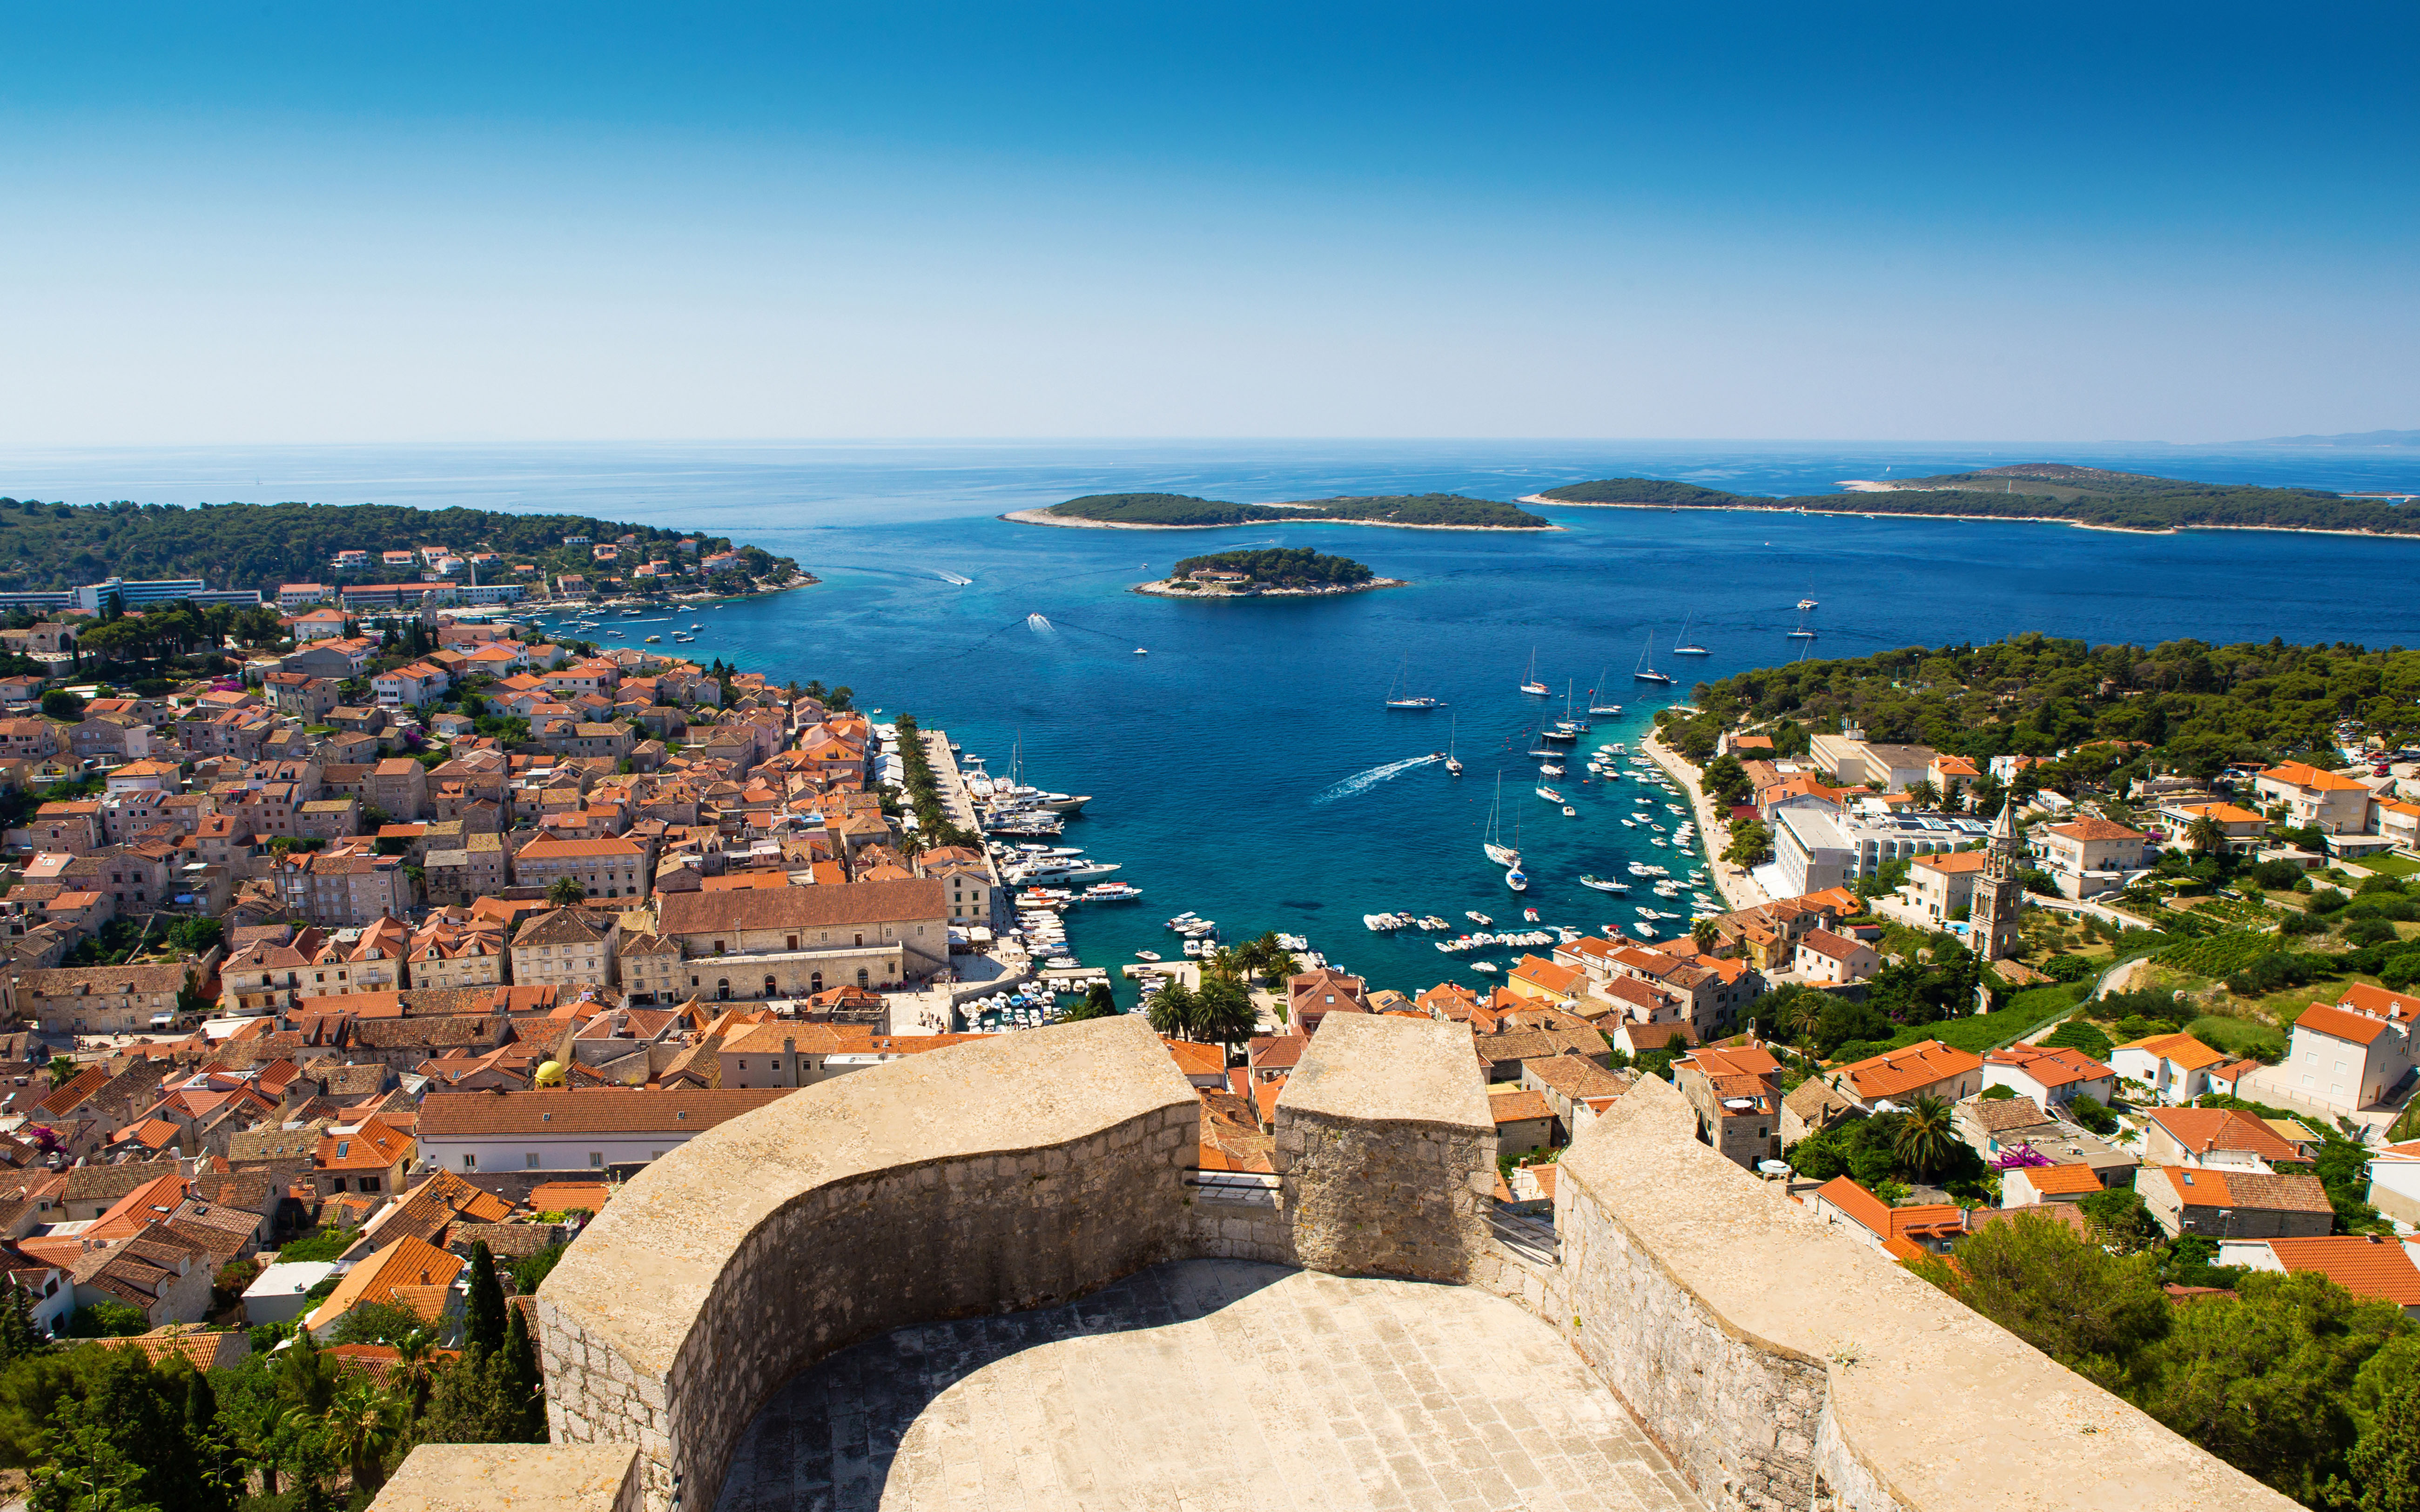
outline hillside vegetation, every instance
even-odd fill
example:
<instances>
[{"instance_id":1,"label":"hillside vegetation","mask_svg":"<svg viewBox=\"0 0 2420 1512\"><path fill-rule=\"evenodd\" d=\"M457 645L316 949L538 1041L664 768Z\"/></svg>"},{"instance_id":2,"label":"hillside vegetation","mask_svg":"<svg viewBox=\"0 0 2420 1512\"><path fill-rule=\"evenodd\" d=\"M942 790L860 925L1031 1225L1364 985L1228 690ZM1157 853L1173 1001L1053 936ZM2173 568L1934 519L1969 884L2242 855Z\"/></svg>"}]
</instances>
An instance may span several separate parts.
<instances>
[{"instance_id":1,"label":"hillside vegetation","mask_svg":"<svg viewBox=\"0 0 2420 1512\"><path fill-rule=\"evenodd\" d=\"M1968 472L1893 481L1884 491L1774 497L1735 494L1667 480L1634 478L1596 480L1546 490L1540 497L1572 503L1631 503L1689 507L1736 507L2067 520L2118 529L2166 530L2198 527L2295 528L2404 534L2420 533L2420 510L2307 489L2211 484L2052 463L2031 463Z\"/></svg>"},{"instance_id":2,"label":"hillside vegetation","mask_svg":"<svg viewBox=\"0 0 2420 1512\"><path fill-rule=\"evenodd\" d=\"M2328 752L2336 721L2353 718L2392 741L2420 734L2420 651L2264 643L2215 646L2194 640L2104 646L2030 634L1989 644L1904 648L1860 658L1797 662L1736 674L1696 689L1699 716L1677 723L1683 743L1711 750L1714 733L1739 721L1788 723L1800 731L1834 731L1848 717L1876 741L1921 744L1978 760L2002 754L2046 755L2098 741L2143 743L2144 750L2112 746L2096 758L2103 763L2153 763L2209 778L2229 763Z\"/></svg>"},{"instance_id":3,"label":"hillside vegetation","mask_svg":"<svg viewBox=\"0 0 2420 1512\"><path fill-rule=\"evenodd\" d=\"M386 580L391 571L378 564L379 552L438 545L456 551L492 550L504 554L506 567L524 562L552 570L612 572L590 563L588 547L564 548L561 537L579 534L605 544L629 533L658 555L678 555L674 544L690 532L568 515L521 515L457 507L431 511L398 505L205 504L193 508L127 502L83 506L0 498L0 588L55 591L116 575L129 579L201 578L213 589L271 590L289 581L335 581L330 563L341 548L370 551L373 564L353 580ZM751 575L765 578L795 563L752 548L741 548ZM702 536L701 556L732 548L726 537Z\"/></svg>"},{"instance_id":4,"label":"hillside vegetation","mask_svg":"<svg viewBox=\"0 0 2420 1512\"><path fill-rule=\"evenodd\" d=\"M1443 525L1517 529L1550 529L1552 522L1509 503L1448 494L1384 496L1349 496L1281 505L1239 503L1169 493L1127 493L1087 496L1054 505L1047 513L1063 517L1136 525L1180 526L1226 525L1287 520L1339 520L1405 525Z\"/></svg>"},{"instance_id":5,"label":"hillside vegetation","mask_svg":"<svg viewBox=\"0 0 2420 1512\"><path fill-rule=\"evenodd\" d=\"M1342 556L1326 555L1305 548L1266 548L1210 554L1185 559L1177 563L1170 576L1180 579L1193 571L1207 569L1247 573L1256 585L1289 588L1351 586L1370 581L1375 576L1369 566Z\"/></svg>"}]
</instances>

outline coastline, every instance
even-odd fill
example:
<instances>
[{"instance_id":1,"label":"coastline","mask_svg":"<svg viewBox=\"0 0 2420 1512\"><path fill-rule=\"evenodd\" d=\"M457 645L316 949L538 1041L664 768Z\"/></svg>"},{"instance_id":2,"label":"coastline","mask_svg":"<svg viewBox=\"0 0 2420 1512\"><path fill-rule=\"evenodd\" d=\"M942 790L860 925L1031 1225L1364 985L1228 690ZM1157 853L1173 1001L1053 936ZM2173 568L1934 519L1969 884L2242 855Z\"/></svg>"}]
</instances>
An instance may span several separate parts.
<instances>
[{"instance_id":1,"label":"coastline","mask_svg":"<svg viewBox=\"0 0 2420 1512\"><path fill-rule=\"evenodd\" d=\"M1747 872L1721 859L1713 842L1718 835L1728 841L1730 826L1728 821L1719 819L1698 779L1698 769L1664 745L1652 730L1640 739L1640 748L1687 792L1698 823L1699 837L1705 850L1708 867L1722 898L1732 911L1755 907L1772 900Z\"/></svg>"},{"instance_id":2,"label":"coastline","mask_svg":"<svg viewBox=\"0 0 2420 1512\"><path fill-rule=\"evenodd\" d=\"M2288 526L2197 524L2170 527L2133 527L2094 523L2058 516L2023 516L1844 509L1816 509L1795 506L1741 504L1726 505L1696 505L1621 501L1586 501L1550 499L1535 494L1519 498L1516 502L1550 507L1632 509L1675 513L1706 512L1736 512L1775 515L1830 516L1869 518L1955 520L2059 525L2076 529L2135 535L2171 535L2198 531L2316 534L2374 540L2420 540L2420 534ZM1924 491L1892 489L1896 492Z\"/></svg>"},{"instance_id":3,"label":"coastline","mask_svg":"<svg viewBox=\"0 0 2420 1512\"><path fill-rule=\"evenodd\" d=\"M1178 590L1168 586L1171 580L1166 579L1131 586L1129 592L1166 598L1194 602L1242 601L1280 597L1333 597L1393 587L1411 586L1409 580L1377 577L1365 582L1343 588L1264 588L1253 593L1205 592L1196 589Z\"/></svg>"},{"instance_id":4,"label":"coastline","mask_svg":"<svg viewBox=\"0 0 2420 1512\"><path fill-rule=\"evenodd\" d=\"M1280 520L1251 520L1222 524L1181 525L1097 520L1051 515L1047 509L1010 511L994 517L1009 522L1065 528L1142 531L1186 531L1247 529L1280 526L1289 522ZM1561 525L1511 526L1416 524L1376 520L1341 519L1307 515L1300 522L1403 530L1527 533L1566 531Z\"/></svg>"}]
</instances>

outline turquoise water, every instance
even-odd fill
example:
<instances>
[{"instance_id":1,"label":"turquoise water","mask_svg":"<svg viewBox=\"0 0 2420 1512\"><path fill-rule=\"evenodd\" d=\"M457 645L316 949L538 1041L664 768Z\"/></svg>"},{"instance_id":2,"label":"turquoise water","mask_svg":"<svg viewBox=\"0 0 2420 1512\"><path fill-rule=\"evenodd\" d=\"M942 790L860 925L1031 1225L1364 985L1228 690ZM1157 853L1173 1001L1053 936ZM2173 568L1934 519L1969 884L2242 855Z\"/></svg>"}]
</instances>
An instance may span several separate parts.
<instances>
[{"instance_id":1,"label":"turquoise water","mask_svg":"<svg viewBox=\"0 0 2420 1512\"><path fill-rule=\"evenodd\" d=\"M1637 471L1770 493L1825 489L1840 479L1988 465L2044 456L2222 480L2354 488L2410 486L2420 464L2374 454L2270 454L1482 443L1187 444L1089 446L223 451L18 455L0 492L85 501L313 499L578 511L726 533L795 557L825 583L697 616L708 631L690 651L777 676L851 685L861 705L909 710L1003 769L1017 744L1031 781L1095 797L1062 841L1120 864L1144 900L1074 911L1069 933L1086 962L1114 965L1140 947L1176 953L1160 921L1186 908L1218 918L1231 938L1270 928L1293 933L1383 986L1485 980L1416 933L1382 939L1360 926L1365 912L1486 913L1514 928L1522 906L1590 932L1633 911L1576 885L1578 874L1673 857L1619 824L1639 785L1554 780L1579 818L1539 800L1528 748L1544 702L1515 692L1533 650L1554 710L1599 681L1624 709L1583 743L1636 742L1664 695L1630 678L1645 644L1683 684L1792 658L1796 599L1817 597L1818 657L2040 631L2084 639L2420 642L2420 609L2410 592L2420 543L2246 532L2134 536L2044 525L1577 509L1544 510L1564 531L1527 537L1308 524L1169 533L1063 530L1005 524L992 516L1091 491L1158 487L1249 501L1437 489L1507 499L1577 478ZM1251 543L1344 552L1414 586L1328 600L1187 605L1126 592L1179 557ZM1478 849L1497 771L1533 886L1516 901ZM1381 707L1397 670L1450 708L1421 716ZM1465 779L1425 763L1357 785L1355 777L1445 748L1450 720ZM1708 658L1669 656L1685 617Z\"/></svg>"}]
</instances>

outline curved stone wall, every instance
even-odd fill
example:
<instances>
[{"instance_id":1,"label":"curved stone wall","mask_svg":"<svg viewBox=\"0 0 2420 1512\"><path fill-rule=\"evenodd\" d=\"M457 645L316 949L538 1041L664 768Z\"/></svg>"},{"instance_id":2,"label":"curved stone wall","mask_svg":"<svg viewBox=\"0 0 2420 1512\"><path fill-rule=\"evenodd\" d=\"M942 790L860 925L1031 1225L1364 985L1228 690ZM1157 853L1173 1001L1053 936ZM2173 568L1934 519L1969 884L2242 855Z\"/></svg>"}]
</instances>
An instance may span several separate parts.
<instances>
[{"instance_id":1,"label":"curved stone wall","mask_svg":"<svg viewBox=\"0 0 2420 1512\"><path fill-rule=\"evenodd\" d=\"M1830 1231L1785 1196L1698 1141L1688 1104L1660 1079L1645 1078L1562 1155L1556 1200L1560 1264L1529 1268L1499 1252L1481 1280L1528 1304L1559 1327L1714 1506L1800 1512L1810 1506L1869 1512L1976 1512L2083 1505L2288 1512L2298 1506L2040 1353L1870 1249Z\"/></svg>"},{"instance_id":2,"label":"curved stone wall","mask_svg":"<svg viewBox=\"0 0 2420 1512\"><path fill-rule=\"evenodd\" d=\"M1197 1247L1178 1173L1196 1162L1200 1102L1140 1017L1124 1016L925 1054L806 1088L691 1141L639 1175L569 1251L538 1292L551 1441L559 1444L637 1441L646 1504L702 1512L713 1507L735 1440L773 1390L831 1351L908 1323L1054 1304Z\"/></svg>"}]
</instances>

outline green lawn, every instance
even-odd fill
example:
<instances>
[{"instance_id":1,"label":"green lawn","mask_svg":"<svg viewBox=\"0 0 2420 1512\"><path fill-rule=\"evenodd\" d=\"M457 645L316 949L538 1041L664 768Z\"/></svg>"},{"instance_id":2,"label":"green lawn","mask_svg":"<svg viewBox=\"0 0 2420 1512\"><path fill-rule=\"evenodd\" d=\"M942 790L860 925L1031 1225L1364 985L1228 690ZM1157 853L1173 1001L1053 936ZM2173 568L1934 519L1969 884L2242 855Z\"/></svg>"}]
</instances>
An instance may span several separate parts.
<instances>
[{"instance_id":1,"label":"green lawn","mask_svg":"<svg viewBox=\"0 0 2420 1512\"><path fill-rule=\"evenodd\" d=\"M2390 852L2356 863L2369 871L2397 877L2409 877L2420 872L2420 862Z\"/></svg>"},{"instance_id":2,"label":"green lawn","mask_svg":"<svg viewBox=\"0 0 2420 1512\"><path fill-rule=\"evenodd\" d=\"M2188 1032L2237 1057L2257 1056L2265 1052L2270 1058L2283 1058L2287 1045L2287 1036L2284 1031L2270 1025L2225 1015L2205 1015L2187 1025Z\"/></svg>"}]
</instances>

